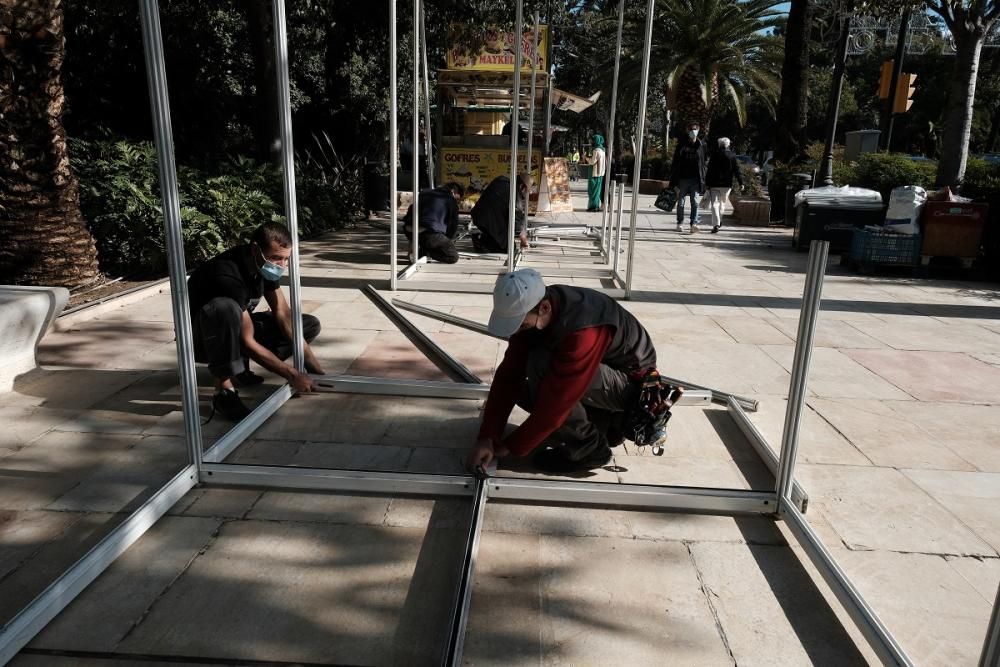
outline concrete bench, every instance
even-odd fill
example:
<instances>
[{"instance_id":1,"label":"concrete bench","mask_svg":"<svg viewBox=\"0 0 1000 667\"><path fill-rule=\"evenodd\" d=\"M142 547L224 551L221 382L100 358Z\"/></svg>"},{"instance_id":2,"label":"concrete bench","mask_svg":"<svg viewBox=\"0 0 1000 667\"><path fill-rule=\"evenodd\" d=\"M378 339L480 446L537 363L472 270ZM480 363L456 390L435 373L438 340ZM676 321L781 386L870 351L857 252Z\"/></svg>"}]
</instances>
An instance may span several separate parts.
<instances>
[{"instance_id":1,"label":"concrete bench","mask_svg":"<svg viewBox=\"0 0 1000 667\"><path fill-rule=\"evenodd\" d=\"M65 306L69 298L69 292L66 288L54 287L0 286L0 393L12 390L16 377L37 367L36 352L38 344Z\"/></svg>"}]
</instances>

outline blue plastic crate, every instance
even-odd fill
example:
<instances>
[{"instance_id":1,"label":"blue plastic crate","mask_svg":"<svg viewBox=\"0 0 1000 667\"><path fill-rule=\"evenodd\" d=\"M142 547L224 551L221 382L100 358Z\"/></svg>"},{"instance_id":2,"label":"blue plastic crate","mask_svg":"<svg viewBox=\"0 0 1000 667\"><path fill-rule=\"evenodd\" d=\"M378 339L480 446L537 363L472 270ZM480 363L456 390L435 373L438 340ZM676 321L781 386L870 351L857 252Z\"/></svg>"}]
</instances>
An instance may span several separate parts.
<instances>
[{"instance_id":1,"label":"blue plastic crate","mask_svg":"<svg viewBox=\"0 0 1000 667\"><path fill-rule=\"evenodd\" d=\"M850 254L850 262L865 266L880 265L903 266L916 266L920 261L921 235L907 235L863 229L856 229L853 233Z\"/></svg>"}]
</instances>

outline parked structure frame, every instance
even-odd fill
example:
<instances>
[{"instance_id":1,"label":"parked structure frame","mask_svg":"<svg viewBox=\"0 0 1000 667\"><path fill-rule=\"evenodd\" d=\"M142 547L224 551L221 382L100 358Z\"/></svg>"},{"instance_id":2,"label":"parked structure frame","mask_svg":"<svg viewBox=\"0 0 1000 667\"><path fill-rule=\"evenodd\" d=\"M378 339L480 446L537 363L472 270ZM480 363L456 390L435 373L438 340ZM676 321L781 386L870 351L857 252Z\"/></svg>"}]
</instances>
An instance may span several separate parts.
<instances>
[{"instance_id":1,"label":"parked structure frame","mask_svg":"<svg viewBox=\"0 0 1000 667\"><path fill-rule=\"evenodd\" d=\"M285 490L305 490L433 497L469 497L472 501L464 556L441 664L461 665L480 533L487 500L732 515L752 515L782 519L880 659L885 665L913 665L908 657L830 554L803 516L794 478L800 416L804 401L829 243L816 241L811 245L781 451L775 462L776 485L772 491L622 484L429 474L230 464L221 462L291 397L290 387L282 386L203 455L176 174L157 0L139 0L161 182L185 430L190 462L90 551L66 571L0 631L0 664L6 663L188 492L199 485L228 485ZM284 0L273 0L279 94L282 100L282 145L288 221L293 234L291 305L295 322L295 364L302 369L303 353L293 170ZM452 388L443 383L334 376L319 378L328 390L415 396L439 395L441 391L456 399L481 396L482 384L472 373ZM727 406L756 449L770 447L745 416L740 396L725 395ZM1000 647L1000 615L995 607L984 645L981 666L995 665ZM461 375L460 364L431 342L426 351L431 358ZM653 16L653 0L648 0L647 38ZM400 315L402 329L416 328ZM395 1L390 0L391 18L395 18Z\"/></svg>"}]
</instances>

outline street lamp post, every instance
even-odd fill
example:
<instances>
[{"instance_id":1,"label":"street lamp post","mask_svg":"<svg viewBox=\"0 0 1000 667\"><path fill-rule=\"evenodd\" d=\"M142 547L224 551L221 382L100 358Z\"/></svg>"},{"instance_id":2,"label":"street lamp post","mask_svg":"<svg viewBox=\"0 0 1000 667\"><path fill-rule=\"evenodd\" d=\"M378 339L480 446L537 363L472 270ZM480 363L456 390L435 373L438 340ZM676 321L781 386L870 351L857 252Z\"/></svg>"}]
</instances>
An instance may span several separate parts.
<instances>
[{"instance_id":1,"label":"street lamp post","mask_svg":"<svg viewBox=\"0 0 1000 667\"><path fill-rule=\"evenodd\" d=\"M836 60L827 114L826 141L824 153L819 169L818 180L825 186L833 186L833 148L835 140L840 101L843 88L852 18L853 2L849 2L841 18L841 28L837 43Z\"/></svg>"}]
</instances>

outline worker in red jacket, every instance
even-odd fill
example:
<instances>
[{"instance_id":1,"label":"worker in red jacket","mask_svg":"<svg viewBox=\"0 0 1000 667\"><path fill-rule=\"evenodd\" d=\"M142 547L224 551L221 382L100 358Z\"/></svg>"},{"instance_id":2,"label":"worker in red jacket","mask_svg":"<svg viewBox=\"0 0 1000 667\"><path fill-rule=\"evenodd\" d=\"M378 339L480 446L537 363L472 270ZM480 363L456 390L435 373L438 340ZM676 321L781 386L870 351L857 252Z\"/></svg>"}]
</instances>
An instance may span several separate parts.
<instances>
[{"instance_id":1,"label":"worker in red jacket","mask_svg":"<svg viewBox=\"0 0 1000 667\"><path fill-rule=\"evenodd\" d=\"M627 438L641 445L656 445L663 439L670 408L680 391L660 381L656 368L656 352L648 333L635 317L607 295L594 290L562 285L546 286L540 274L531 268L500 275L494 290L494 306L488 326L491 333L510 342L494 378L484 410L477 443L466 459L470 472L482 471L494 458L507 455L524 456L535 451L534 462L538 468L555 474L600 468L611 460L611 449ZM503 432L515 403L531 413L526 421L505 437Z\"/></svg>"}]
</instances>

